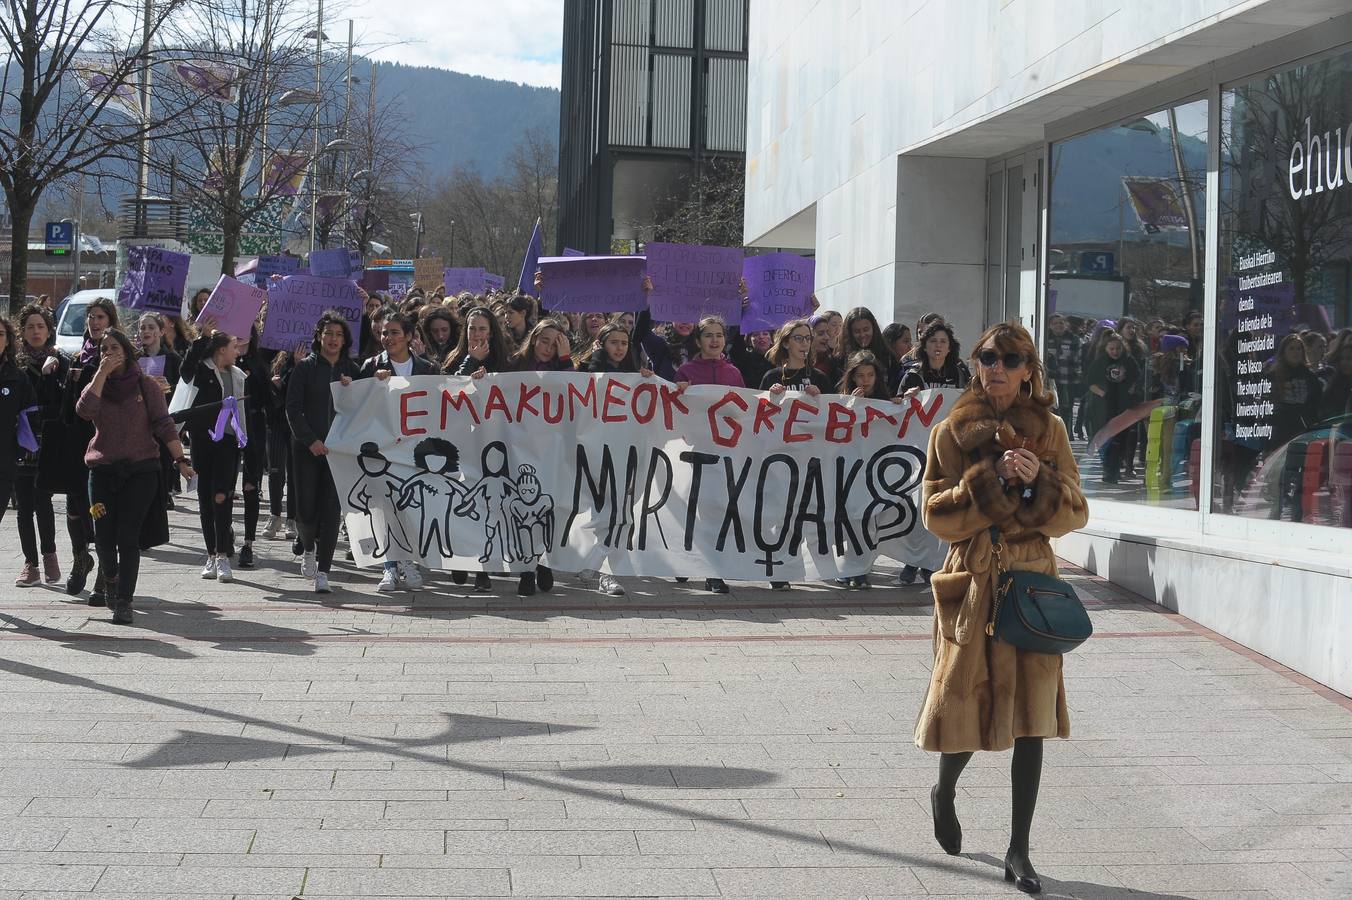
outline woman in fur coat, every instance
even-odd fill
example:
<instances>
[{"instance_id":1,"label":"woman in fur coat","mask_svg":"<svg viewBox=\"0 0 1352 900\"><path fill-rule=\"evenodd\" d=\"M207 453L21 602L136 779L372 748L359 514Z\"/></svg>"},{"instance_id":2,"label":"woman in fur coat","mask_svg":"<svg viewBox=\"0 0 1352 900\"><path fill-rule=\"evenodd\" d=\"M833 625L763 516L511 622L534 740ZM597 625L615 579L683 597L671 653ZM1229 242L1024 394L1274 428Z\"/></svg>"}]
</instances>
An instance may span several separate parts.
<instances>
[{"instance_id":1,"label":"woman in fur coat","mask_svg":"<svg viewBox=\"0 0 1352 900\"><path fill-rule=\"evenodd\" d=\"M1069 726L1061 656L1022 651L986 635L997 578L990 528L998 527L1006 567L1055 575L1058 566L1048 540L1085 526L1088 509L1064 425L1051 408L1052 398L1044 389L1044 370L1028 331L1016 323L1004 323L989 328L976 343L972 359L976 376L943 422L931 433L923 491L923 512L926 529L951 544L943 569L931 578L935 600L934 663L928 692L914 734L920 748L941 753L939 780L931 794L936 840L951 855L961 852L961 831L954 806L957 780L975 750L999 751L1012 748L1013 826L1004 875L1021 890L1035 894L1041 886L1028 857L1028 838L1040 780L1043 737L1069 737Z\"/></svg>"}]
</instances>

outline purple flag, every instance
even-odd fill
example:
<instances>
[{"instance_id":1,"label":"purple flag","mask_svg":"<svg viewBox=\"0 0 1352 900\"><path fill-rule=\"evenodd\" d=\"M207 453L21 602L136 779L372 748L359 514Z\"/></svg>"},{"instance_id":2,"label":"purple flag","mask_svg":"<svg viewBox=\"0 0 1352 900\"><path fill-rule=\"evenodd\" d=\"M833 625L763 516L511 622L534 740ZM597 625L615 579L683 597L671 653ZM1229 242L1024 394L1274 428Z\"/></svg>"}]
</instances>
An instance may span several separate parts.
<instances>
[{"instance_id":1,"label":"purple flag","mask_svg":"<svg viewBox=\"0 0 1352 900\"><path fill-rule=\"evenodd\" d=\"M541 227L541 222L537 219L530 240L526 249L518 282L518 291L534 296L538 296L538 291L534 285L534 275L537 269L539 259L543 252L543 245Z\"/></svg>"},{"instance_id":2,"label":"purple flag","mask_svg":"<svg viewBox=\"0 0 1352 900\"><path fill-rule=\"evenodd\" d=\"M730 325L740 325L742 310L740 290L744 251L738 248L660 243L654 242L646 245L647 271L655 287L649 297L649 304L654 320L673 322L694 322L704 315L719 315Z\"/></svg>"},{"instance_id":3,"label":"purple flag","mask_svg":"<svg viewBox=\"0 0 1352 900\"><path fill-rule=\"evenodd\" d=\"M226 275L222 275L199 314L195 324L199 324L209 317L214 318L218 329L236 338L249 338L252 327L267 298L264 291Z\"/></svg>"},{"instance_id":4,"label":"purple flag","mask_svg":"<svg viewBox=\"0 0 1352 900\"><path fill-rule=\"evenodd\" d=\"M309 255L309 270L315 277L336 278L350 278L355 271L360 269L360 256L358 255L356 270L352 265L352 254L356 251L350 251L344 248L320 249L312 251Z\"/></svg>"},{"instance_id":5,"label":"purple flag","mask_svg":"<svg viewBox=\"0 0 1352 900\"><path fill-rule=\"evenodd\" d=\"M351 354L356 355L362 308L356 283L348 279L323 278L307 274L296 274L270 284L267 292L268 310L260 342L264 348L276 350L292 350L299 344L309 345L313 339L315 325L322 313L331 309L340 312L349 324L353 337Z\"/></svg>"},{"instance_id":6,"label":"purple flag","mask_svg":"<svg viewBox=\"0 0 1352 900\"><path fill-rule=\"evenodd\" d=\"M185 287L191 258L189 254L176 253L162 248L142 245L128 248L127 278L118 299L127 307L158 312L176 316L181 315Z\"/></svg>"},{"instance_id":7,"label":"purple flag","mask_svg":"<svg viewBox=\"0 0 1352 900\"><path fill-rule=\"evenodd\" d=\"M41 407L37 406L31 406L20 411L17 418L16 427L16 438L19 446L30 453L35 453L39 451L39 442L33 430L28 417L30 413L39 411Z\"/></svg>"},{"instance_id":8,"label":"purple flag","mask_svg":"<svg viewBox=\"0 0 1352 900\"><path fill-rule=\"evenodd\" d=\"M464 292L479 294L484 291L484 282L485 270L481 268L445 268L443 272L443 283L446 296L450 296Z\"/></svg>"},{"instance_id":9,"label":"purple flag","mask_svg":"<svg viewBox=\"0 0 1352 900\"><path fill-rule=\"evenodd\" d=\"M541 306L553 312L593 312L602 313L643 310L648 302L642 287L645 258L637 256L616 256L612 257L541 257L538 263L543 279Z\"/></svg>"},{"instance_id":10,"label":"purple flag","mask_svg":"<svg viewBox=\"0 0 1352 900\"><path fill-rule=\"evenodd\" d=\"M811 315L811 297L814 290L815 260L788 253L772 253L746 258L743 265L743 278L748 286L749 303L742 316L741 330L745 333L776 329L791 320Z\"/></svg>"}]
</instances>

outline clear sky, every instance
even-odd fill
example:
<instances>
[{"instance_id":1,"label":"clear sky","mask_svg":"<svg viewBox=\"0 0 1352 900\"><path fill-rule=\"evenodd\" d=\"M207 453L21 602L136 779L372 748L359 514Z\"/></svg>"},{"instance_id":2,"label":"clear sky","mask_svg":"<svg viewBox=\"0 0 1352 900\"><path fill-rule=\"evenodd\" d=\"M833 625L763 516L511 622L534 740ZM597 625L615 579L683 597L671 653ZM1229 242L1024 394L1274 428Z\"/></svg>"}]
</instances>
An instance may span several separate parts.
<instances>
[{"instance_id":1,"label":"clear sky","mask_svg":"<svg viewBox=\"0 0 1352 900\"><path fill-rule=\"evenodd\" d=\"M346 41L346 18L355 20L356 41L363 53L378 60L438 67L476 75L556 88L560 86L563 0L349 0L331 25L326 21L325 33L334 41Z\"/></svg>"}]
</instances>

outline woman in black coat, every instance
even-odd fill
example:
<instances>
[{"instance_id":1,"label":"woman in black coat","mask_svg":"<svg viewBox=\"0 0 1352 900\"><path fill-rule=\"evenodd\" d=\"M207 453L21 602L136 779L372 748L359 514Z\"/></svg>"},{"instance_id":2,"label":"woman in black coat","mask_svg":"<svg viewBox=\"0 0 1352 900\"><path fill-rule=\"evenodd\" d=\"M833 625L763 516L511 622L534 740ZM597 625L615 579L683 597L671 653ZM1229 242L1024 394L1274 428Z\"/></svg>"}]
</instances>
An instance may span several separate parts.
<instances>
[{"instance_id":1,"label":"woman in black coat","mask_svg":"<svg viewBox=\"0 0 1352 900\"><path fill-rule=\"evenodd\" d=\"M32 407L36 405L35 396L28 378L16 363L15 346L16 342L12 323L0 316L0 521L4 516L15 487L19 458L24 449L21 444L21 418L26 421ZM22 438L27 443L27 435Z\"/></svg>"},{"instance_id":2,"label":"woman in black coat","mask_svg":"<svg viewBox=\"0 0 1352 900\"><path fill-rule=\"evenodd\" d=\"M22 309L17 320L16 363L28 380L38 410L28 418L34 437L40 442L49 425L59 428L61 393L69 368L69 360L55 349L55 331L50 312L39 304L29 304ZM21 546L26 563L15 585L20 587L33 586L42 581L52 585L62 580L55 542L55 518L52 492L38 486L39 450L25 450L19 455L15 486ZM39 550L41 554L42 574L38 572Z\"/></svg>"}]
</instances>

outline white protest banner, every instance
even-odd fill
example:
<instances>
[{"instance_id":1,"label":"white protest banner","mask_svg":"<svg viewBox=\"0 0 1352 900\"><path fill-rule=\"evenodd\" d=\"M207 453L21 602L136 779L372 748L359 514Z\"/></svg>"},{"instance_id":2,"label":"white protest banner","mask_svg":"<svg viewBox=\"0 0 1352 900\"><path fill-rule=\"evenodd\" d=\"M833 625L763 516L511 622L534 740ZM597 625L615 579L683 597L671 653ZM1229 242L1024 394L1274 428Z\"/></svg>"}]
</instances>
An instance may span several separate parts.
<instances>
[{"instance_id":1,"label":"white protest banner","mask_svg":"<svg viewBox=\"0 0 1352 900\"><path fill-rule=\"evenodd\" d=\"M928 434L960 394L955 390L926 390L902 405L837 395L772 394L708 385L680 391L667 381L637 375L527 372L474 379L436 376L362 380L332 387L337 417L325 441L356 560L364 566L387 560L418 561L433 569L521 572L543 562L564 573L596 568L623 575L718 577L745 580L797 581L865 574L880 554L932 570L942 566L942 545L923 529L918 511Z\"/></svg>"}]
</instances>

